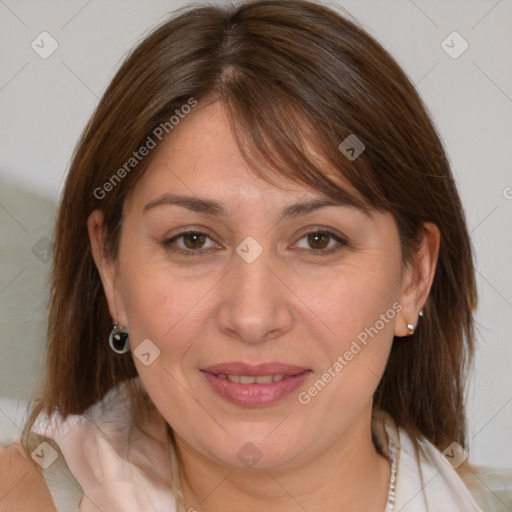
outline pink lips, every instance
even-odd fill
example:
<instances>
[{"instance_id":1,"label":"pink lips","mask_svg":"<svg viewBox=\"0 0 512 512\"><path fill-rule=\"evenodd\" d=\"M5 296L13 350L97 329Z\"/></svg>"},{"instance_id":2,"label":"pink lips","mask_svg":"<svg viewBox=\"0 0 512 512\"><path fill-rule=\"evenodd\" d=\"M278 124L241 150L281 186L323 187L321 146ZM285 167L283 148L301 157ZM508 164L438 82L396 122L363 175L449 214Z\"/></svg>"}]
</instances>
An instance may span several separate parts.
<instances>
[{"instance_id":1,"label":"pink lips","mask_svg":"<svg viewBox=\"0 0 512 512\"><path fill-rule=\"evenodd\" d=\"M272 404L294 391L312 372L308 368L280 363L264 363L256 365L250 365L239 362L217 364L200 369L214 390L221 396L237 405L249 407L259 407ZM228 375L258 377L273 375L282 376L281 380L268 383L252 383L246 384L232 381L224 376Z\"/></svg>"}]
</instances>

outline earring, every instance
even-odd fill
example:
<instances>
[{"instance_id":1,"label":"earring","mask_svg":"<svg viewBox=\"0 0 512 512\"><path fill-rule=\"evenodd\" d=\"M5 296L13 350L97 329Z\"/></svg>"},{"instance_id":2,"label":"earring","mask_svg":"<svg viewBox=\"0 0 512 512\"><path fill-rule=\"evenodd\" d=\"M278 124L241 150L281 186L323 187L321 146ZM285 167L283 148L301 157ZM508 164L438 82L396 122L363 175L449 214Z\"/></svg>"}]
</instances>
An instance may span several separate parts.
<instances>
[{"instance_id":1,"label":"earring","mask_svg":"<svg viewBox=\"0 0 512 512\"><path fill-rule=\"evenodd\" d=\"M419 316L422 317L424 316L424 313L422 308L419 312Z\"/></svg>"},{"instance_id":2,"label":"earring","mask_svg":"<svg viewBox=\"0 0 512 512\"><path fill-rule=\"evenodd\" d=\"M411 324L407 324L407 327L410 331L409 336L413 335L415 330L414 326Z\"/></svg>"},{"instance_id":3,"label":"earring","mask_svg":"<svg viewBox=\"0 0 512 512\"><path fill-rule=\"evenodd\" d=\"M129 351L128 333L122 332L123 328L122 325L118 331L117 324L117 320L115 322L109 336L109 344L113 351L119 354Z\"/></svg>"}]
</instances>

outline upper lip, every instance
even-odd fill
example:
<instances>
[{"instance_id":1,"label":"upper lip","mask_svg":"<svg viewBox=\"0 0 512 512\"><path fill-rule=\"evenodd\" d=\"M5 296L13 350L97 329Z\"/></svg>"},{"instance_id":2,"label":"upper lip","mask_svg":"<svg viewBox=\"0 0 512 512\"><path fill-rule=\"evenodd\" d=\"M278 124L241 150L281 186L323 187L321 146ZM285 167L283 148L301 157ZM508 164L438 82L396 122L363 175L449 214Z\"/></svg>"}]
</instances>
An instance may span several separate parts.
<instances>
[{"instance_id":1,"label":"upper lip","mask_svg":"<svg viewBox=\"0 0 512 512\"><path fill-rule=\"evenodd\" d=\"M220 374L231 375L258 376L262 376L279 374L293 376L308 370L308 368L304 367L276 362L264 363L253 365L241 362L225 362L202 368L200 370L216 375Z\"/></svg>"}]
</instances>

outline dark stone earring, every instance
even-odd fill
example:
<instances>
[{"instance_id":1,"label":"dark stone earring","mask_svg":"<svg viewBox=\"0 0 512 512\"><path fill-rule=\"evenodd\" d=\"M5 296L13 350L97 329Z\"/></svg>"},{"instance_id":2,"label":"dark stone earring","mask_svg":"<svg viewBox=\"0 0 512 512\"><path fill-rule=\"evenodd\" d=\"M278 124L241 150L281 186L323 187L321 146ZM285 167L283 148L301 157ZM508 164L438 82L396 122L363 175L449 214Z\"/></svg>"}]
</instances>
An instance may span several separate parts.
<instances>
[{"instance_id":1,"label":"dark stone earring","mask_svg":"<svg viewBox=\"0 0 512 512\"><path fill-rule=\"evenodd\" d=\"M129 334L123 331L122 325L118 330L117 320L113 326L113 327L109 336L109 344L113 351L119 354L125 353L130 349L128 340Z\"/></svg>"}]
</instances>

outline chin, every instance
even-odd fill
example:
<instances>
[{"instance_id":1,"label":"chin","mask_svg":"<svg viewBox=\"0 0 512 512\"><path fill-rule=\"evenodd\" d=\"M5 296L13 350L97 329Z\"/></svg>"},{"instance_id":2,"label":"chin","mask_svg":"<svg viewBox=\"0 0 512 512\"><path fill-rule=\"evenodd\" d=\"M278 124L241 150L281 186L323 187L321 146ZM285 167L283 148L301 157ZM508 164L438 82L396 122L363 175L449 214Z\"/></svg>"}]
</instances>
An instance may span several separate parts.
<instances>
[{"instance_id":1,"label":"chin","mask_svg":"<svg viewBox=\"0 0 512 512\"><path fill-rule=\"evenodd\" d=\"M212 445L212 437L203 440L203 452L207 457L215 460L221 464L239 469L263 469L270 470L293 461L299 454L303 454L308 445L302 436L283 431L278 434L274 431L276 424L274 423L268 428L252 428L253 431L235 434L228 426L227 430L234 436L227 439L223 435L223 439Z\"/></svg>"}]
</instances>

